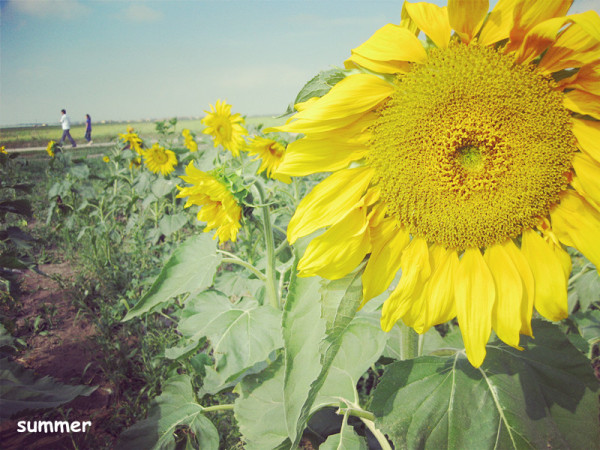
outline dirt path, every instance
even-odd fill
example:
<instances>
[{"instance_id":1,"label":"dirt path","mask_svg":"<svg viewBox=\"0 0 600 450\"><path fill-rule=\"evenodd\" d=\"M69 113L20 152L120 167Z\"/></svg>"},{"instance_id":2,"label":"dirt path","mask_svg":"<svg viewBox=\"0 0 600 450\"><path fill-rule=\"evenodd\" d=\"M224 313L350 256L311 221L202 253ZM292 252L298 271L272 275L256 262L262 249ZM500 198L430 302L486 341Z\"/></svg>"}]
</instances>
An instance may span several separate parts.
<instances>
[{"instance_id":1,"label":"dirt path","mask_svg":"<svg viewBox=\"0 0 600 450\"><path fill-rule=\"evenodd\" d=\"M94 338L96 334L95 326L72 305L72 293L52 278L67 281L74 275L68 263L40 265L39 269L48 276L26 270L21 277L20 294L15 307L2 312L14 326L16 336L26 340L27 349L19 354L15 361L40 375L48 375L66 384L98 386L95 392L88 397L80 397L61 408L68 413L68 420L92 420L92 427L87 436L82 433L62 434L17 433L17 419L0 424L0 447L4 449L73 449L76 443L79 448L101 448L88 446L92 442L102 446L114 441L114 436L107 435L101 424L111 413L111 389L97 363L98 354ZM25 420L66 420L61 416L51 419L46 418L47 411L35 411L25 415Z\"/></svg>"},{"instance_id":2,"label":"dirt path","mask_svg":"<svg viewBox=\"0 0 600 450\"><path fill-rule=\"evenodd\" d=\"M93 148L103 148L112 147L114 144L114 142L108 142L106 143L94 143L90 145L84 144L79 145L75 148L72 148L69 144L65 148L66 151L73 151L82 150ZM32 152L45 151L47 147L34 147L12 148L8 148L5 150L9 153L27 153Z\"/></svg>"}]
</instances>

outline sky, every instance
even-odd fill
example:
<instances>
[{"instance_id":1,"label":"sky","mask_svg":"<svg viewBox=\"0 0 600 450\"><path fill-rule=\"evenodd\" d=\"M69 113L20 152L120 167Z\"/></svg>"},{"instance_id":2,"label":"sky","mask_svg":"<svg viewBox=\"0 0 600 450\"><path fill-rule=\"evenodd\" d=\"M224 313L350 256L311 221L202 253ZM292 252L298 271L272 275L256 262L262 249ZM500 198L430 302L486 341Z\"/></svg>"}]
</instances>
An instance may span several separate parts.
<instances>
[{"instance_id":1,"label":"sky","mask_svg":"<svg viewBox=\"0 0 600 450\"><path fill-rule=\"evenodd\" d=\"M174 117L201 117L218 98L233 104L233 111L249 116L281 114L306 82L319 72L335 66L342 67L351 50L366 40L378 29L388 23L399 23L402 1L396 0L130 0L0 0L0 126L37 123L58 124L61 109L65 107L74 122L84 121L85 114L91 114L93 121L163 119ZM594 9L600 12L600 0L575 0L571 13ZM447 0L429 0L444 6ZM490 0L491 8L498 0Z\"/></svg>"}]
</instances>

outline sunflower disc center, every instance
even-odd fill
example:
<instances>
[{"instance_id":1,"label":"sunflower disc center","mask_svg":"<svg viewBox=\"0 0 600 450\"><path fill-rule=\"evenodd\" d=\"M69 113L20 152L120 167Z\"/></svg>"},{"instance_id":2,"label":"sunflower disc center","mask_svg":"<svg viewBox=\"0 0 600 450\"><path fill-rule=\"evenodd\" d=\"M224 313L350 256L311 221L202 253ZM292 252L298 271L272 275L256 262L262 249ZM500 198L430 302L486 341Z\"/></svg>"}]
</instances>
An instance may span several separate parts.
<instances>
[{"instance_id":1,"label":"sunflower disc center","mask_svg":"<svg viewBox=\"0 0 600 450\"><path fill-rule=\"evenodd\" d=\"M426 63L414 67L412 71L397 78L395 91L378 112L378 118L370 130L368 163L376 169L375 183L379 185L389 215L393 216L413 234L450 248L484 247L516 237L524 230L535 225L559 199L559 193L567 187L566 173L570 170L575 141L571 129L569 113L562 104L562 94L556 90L553 81L530 68L516 64L512 57L485 46L451 44L448 48L432 50Z\"/></svg>"},{"instance_id":2,"label":"sunflower disc center","mask_svg":"<svg viewBox=\"0 0 600 450\"><path fill-rule=\"evenodd\" d=\"M480 149L477 146L469 145L468 146L462 147L457 150L457 161L466 171L475 172L481 171L483 168L483 157Z\"/></svg>"}]
</instances>

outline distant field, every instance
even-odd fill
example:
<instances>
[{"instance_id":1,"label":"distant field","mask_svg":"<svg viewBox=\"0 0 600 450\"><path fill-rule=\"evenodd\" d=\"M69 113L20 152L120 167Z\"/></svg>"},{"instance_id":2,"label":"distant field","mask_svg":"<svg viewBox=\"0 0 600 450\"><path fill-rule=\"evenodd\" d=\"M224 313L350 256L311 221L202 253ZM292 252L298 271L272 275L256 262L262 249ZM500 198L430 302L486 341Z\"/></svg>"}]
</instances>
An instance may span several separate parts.
<instances>
[{"instance_id":1,"label":"distant field","mask_svg":"<svg viewBox=\"0 0 600 450\"><path fill-rule=\"evenodd\" d=\"M0 128L0 145L4 145L8 149L46 146L50 140L60 140L62 133L61 126L39 126L4 128ZM92 139L96 142L109 142L115 140L120 133L125 133L128 126L133 127L136 132L145 139L151 139L157 136L154 122L132 122L92 123ZM246 117L246 122L249 127L255 127L262 123L265 127L283 123L285 119L279 119L268 116ZM199 119L182 119L177 122L177 131L187 128L199 135L204 128ZM85 124L71 126L71 134L75 140L81 144L85 143Z\"/></svg>"}]
</instances>

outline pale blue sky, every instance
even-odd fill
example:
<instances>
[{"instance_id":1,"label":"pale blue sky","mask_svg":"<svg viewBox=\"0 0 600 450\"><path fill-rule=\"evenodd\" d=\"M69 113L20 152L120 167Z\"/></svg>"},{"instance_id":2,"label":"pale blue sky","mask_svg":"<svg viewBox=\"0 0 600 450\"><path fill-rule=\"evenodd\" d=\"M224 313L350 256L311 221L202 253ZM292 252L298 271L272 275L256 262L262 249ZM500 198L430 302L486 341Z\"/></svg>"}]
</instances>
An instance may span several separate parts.
<instances>
[{"instance_id":1,"label":"pale blue sky","mask_svg":"<svg viewBox=\"0 0 600 450\"><path fill-rule=\"evenodd\" d=\"M270 0L175 0L165 1L143 0L0 0L0 126L27 123L57 123L60 109L65 108L74 121L82 121L88 112L94 121L201 116L218 97L232 103L234 111L247 115L274 115L283 112L305 82L319 71L335 65L340 66L353 48L359 45L386 23L399 23L402 2L378 0ZM599 9L600 0L576 0L575 10ZM437 4L446 4L446 0L437 0Z\"/></svg>"}]
</instances>

